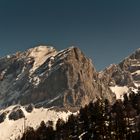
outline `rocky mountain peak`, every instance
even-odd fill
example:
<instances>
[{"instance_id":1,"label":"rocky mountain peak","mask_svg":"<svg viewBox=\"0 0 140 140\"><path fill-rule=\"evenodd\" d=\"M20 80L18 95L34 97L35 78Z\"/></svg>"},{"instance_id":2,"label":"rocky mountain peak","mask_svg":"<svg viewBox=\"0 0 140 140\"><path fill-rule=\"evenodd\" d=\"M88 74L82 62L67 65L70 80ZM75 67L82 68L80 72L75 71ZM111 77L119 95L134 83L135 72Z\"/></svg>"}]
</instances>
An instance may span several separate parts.
<instances>
[{"instance_id":1,"label":"rocky mountain peak","mask_svg":"<svg viewBox=\"0 0 140 140\"><path fill-rule=\"evenodd\" d=\"M127 57L122 61L118 64L114 65L112 65L108 67L100 73L100 78L106 80L108 84L113 90L113 92L116 92L116 94L121 94L121 95L127 92L132 91L136 92L137 93L139 89L140 85L140 48L133 53Z\"/></svg>"},{"instance_id":2,"label":"rocky mountain peak","mask_svg":"<svg viewBox=\"0 0 140 140\"><path fill-rule=\"evenodd\" d=\"M27 57L31 57L35 59L40 59L46 56L50 55L50 56L57 53L57 51L55 50L56 49L51 46L38 46L27 50L26 52L25 50Z\"/></svg>"},{"instance_id":3,"label":"rocky mountain peak","mask_svg":"<svg viewBox=\"0 0 140 140\"><path fill-rule=\"evenodd\" d=\"M14 55L11 55L7 57L0 59L0 90L1 88L0 95L0 106L1 108L16 104L26 105L32 103L38 106L44 106L48 107L55 106L70 108L78 108L87 104L91 101L97 98L106 98L113 102L114 99L114 95L111 91L105 84L106 83L101 81L98 78L98 74L92 63L90 59L86 57L80 49L73 47L68 48L61 51L56 51L53 47L41 46L37 46L39 47L32 48L24 52L19 52Z\"/></svg>"},{"instance_id":4,"label":"rocky mountain peak","mask_svg":"<svg viewBox=\"0 0 140 140\"><path fill-rule=\"evenodd\" d=\"M140 59L140 48L138 48L132 55L131 54L129 58L132 59Z\"/></svg>"},{"instance_id":5,"label":"rocky mountain peak","mask_svg":"<svg viewBox=\"0 0 140 140\"><path fill-rule=\"evenodd\" d=\"M33 59L34 63L32 69L29 71L32 73L40 66L51 56L53 56L57 54L57 52L54 48L50 46L51 47L45 46L37 46L39 47L32 48L27 51L27 57L31 59Z\"/></svg>"}]
</instances>

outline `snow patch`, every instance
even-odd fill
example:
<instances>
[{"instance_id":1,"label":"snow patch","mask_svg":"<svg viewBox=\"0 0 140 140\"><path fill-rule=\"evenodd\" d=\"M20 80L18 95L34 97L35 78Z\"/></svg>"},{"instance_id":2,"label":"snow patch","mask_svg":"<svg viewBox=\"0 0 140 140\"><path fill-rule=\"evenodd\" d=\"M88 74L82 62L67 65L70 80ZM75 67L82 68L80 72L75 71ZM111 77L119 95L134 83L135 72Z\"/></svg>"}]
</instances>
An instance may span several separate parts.
<instances>
[{"instance_id":1,"label":"snow patch","mask_svg":"<svg viewBox=\"0 0 140 140\"><path fill-rule=\"evenodd\" d=\"M30 77L28 78L30 79L29 82L36 86L39 85L40 81L41 81L39 77L37 76L32 77L34 78Z\"/></svg>"},{"instance_id":2,"label":"snow patch","mask_svg":"<svg viewBox=\"0 0 140 140\"><path fill-rule=\"evenodd\" d=\"M140 75L140 70L138 70L134 72L133 71L132 75Z\"/></svg>"},{"instance_id":3,"label":"snow patch","mask_svg":"<svg viewBox=\"0 0 140 140\"><path fill-rule=\"evenodd\" d=\"M140 82L134 82L134 84L137 88L140 87Z\"/></svg>"},{"instance_id":4,"label":"snow patch","mask_svg":"<svg viewBox=\"0 0 140 140\"><path fill-rule=\"evenodd\" d=\"M110 88L112 91L113 92L116 94L116 99L123 99L124 92L125 93L127 93L129 89L127 86L116 86L114 87L110 87Z\"/></svg>"},{"instance_id":5,"label":"snow patch","mask_svg":"<svg viewBox=\"0 0 140 140\"><path fill-rule=\"evenodd\" d=\"M6 56L8 59L12 57L9 55Z\"/></svg>"},{"instance_id":6,"label":"snow patch","mask_svg":"<svg viewBox=\"0 0 140 140\"><path fill-rule=\"evenodd\" d=\"M53 102L61 97L61 94L56 97L50 100L47 104L49 104Z\"/></svg>"},{"instance_id":7,"label":"snow patch","mask_svg":"<svg viewBox=\"0 0 140 140\"><path fill-rule=\"evenodd\" d=\"M17 76L16 80L18 80L22 79L25 75L25 73L24 73L26 69L25 65L22 69L21 73Z\"/></svg>"},{"instance_id":8,"label":"snow patch","mask_svg":"<svg viewBox=\"0 0 140 140\"><path fill-rule=\"evenodd\" d=\"M30 75L40 66L51 56L56 54L57 53L53 47L47 48L49 47L44 46L40 46L29 50L30 52L29 56L27 57L30 57L34 59L34 63L32 69L30 71Z\"/></svg>"},{"instance_id":9,"label":"snow patch","mask_svg":"<svg viewBox=\"0 0 140 140\"><path fill-rule=\"evenodd\" d=\"M138 89L131 87L130 86L130 90L134 92L135 93L139 92L138 91Z\"/></svg>"},{"instance_id":10,"label":"snow patch","mask_svg":"<svg viewBox=\"0 0 140 140\"><path fill-rule=\"evenodd\" d=\"M60 118L66 121L68 117L68 116L72 114L71 112L56 112L56 111L45 108L41 108L37 109L36 108L30 113L26 112L25 108L24 107L20 107L24 113L25 114L25 118L21 118L21 119L15 121L11 120L9 120L8 115L9 115L11 111L15 106L11 106L6 109L1 110L0 113L1 114L2 112L9 111L5 120L3 123L0 123L0 139L3 140L14 140L20 136L21 137L24 132L24 131L27 127L28 126L35 128L35 129L40 125L41 121L47 122L49 121L53 121L55 127L58 118Z\"/></svg>"},{"instance_id":11,"label":"snow patch","mask_svg":"<svg viewBox=\"0 0 140 140\"><path fill-rule=\"evenodd\" d=\"M79 139L82 140L82 138L87 132L88 131L84 132L81 134L80 133Z\"/></svg>"}]
</instances>

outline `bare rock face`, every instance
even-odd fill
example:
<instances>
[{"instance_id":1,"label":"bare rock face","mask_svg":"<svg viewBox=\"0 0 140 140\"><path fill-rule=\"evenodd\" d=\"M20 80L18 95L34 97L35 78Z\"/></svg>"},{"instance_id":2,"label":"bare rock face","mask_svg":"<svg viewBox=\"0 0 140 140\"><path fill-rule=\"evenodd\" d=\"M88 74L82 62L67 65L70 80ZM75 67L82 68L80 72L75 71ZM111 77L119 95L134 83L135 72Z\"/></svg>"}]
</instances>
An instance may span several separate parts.
<instances>
[{"instance_id":1,"label":"bare rock face","mask_svg":"<svg viewBox=\"0 0 140 140\"><path fill-rule=\"evenodd\" d=\"M40 46L35 48L27 50L26 52L21 53L19 52L14 55L8 56L0 59L0 90L1 88L0 95L0 107L6 107L15 104L19 104L24 105L33 103L37 106L43 106L47 107L56 106L68 108L78 108L98 98L108 99L111 103L114 99L114 95L105 82L99 79L98 76L99 75L96 71L90 59L89 59L82 53L80 49L72 47L58 52L52 47Z\"/></svg>"},{"instance_id":2,"label":"bare rock face","mask_svg":"<svg viewBox=\"0 0 140 140\"><path fill-rule=\"evenodd\" d=\"M24 112L20 109L16 109L18 110L13 110L9 115L9 120L17 120L21 118L24 118L25 117Z\"/></svg>"},{"instance_id":3,"label":"bare rock face","mask_svg":"<svg viewBox=\"0 0 140 140\"><path fill-rule=\"evenodd\" d=\"M25 107L25 110L29 113L31 113L33 111L34 107L34 105L33 104L29 104L29 105Z\"/></svg>"},{"instance_id":4,"label":"bare rock face","mask_svg":"<svg viewBox=\"0 0 140 140\"><path fill-rule=\"evenodd\" d=\"M118 88L122 87L122 91L123 89L123 87L128 87L126 88L129 89L124 92L129 92L130 90L134 90L132 91L137 92L139 90L140 84L140 49L137 49L134 53L123 60L123 61L116 65L115 64L111 65L101 72L99 74L99 78L109 84L108 85L108 86L113 87L117 86ZM116 90L116 94L120 94L119 93L121 89L120 90Z\"/></svg>"},{"instance_id":5,"label":"bare rock face","mask_svg":"<svg viewBox=\"0 0 140 140\"><path fill-rule=\"evenodd\" d=\"M116 85L120 86L124 86L129 85L127 86L131 85L129 86L133 85L133 79L131 73L128 71L126 71L122 70L120 66L118 65L114 65L116 64L112 65L111 65L102 72L100 74L100 78L101 76L103 80L107 82L109 86L114 86Z\"/></svg>"},{"instance_id":6,"label":"bare rock face","mask_svg":"<svg viewBox=\"0 0 140 140\"><path fill-rule=\"evenodd\" d=\"M2 112L4 113L0 114L0 123L4 122L4 121L6 118L6 112Z\"/></svg>"}]
</instances>

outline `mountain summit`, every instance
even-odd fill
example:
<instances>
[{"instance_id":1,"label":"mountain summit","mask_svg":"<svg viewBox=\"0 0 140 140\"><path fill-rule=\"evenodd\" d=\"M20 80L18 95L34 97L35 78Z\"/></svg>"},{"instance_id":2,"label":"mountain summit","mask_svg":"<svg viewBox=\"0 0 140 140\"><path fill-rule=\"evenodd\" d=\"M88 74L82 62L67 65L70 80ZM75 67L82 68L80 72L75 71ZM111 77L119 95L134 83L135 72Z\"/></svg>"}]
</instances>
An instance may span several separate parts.
<instances>
[{"instance_id":1,"label":"mountain summit","mask_svg":"<svg viewBox=\"0 0 140 140\"><path fill-rule=\"evenodd\" d=\"M91 101L97 98L102 98L107 99L110 101L114 101L114 95L111 91L106 85L105 83L98 79L98 74L95 69L90 59L85 56L80 49L73 47L60 51L56 51L53 47L43 46L37 46L39 47L32 48L24 52L18 52L13 55L9 55L0 59L0 90L1 88L0 95L0 108L11 106L10 105L18 104L25 105L33 103L37 106L51 107L53 106L69 108L78 108L87 104Z\"/></svg>"},{"instance_id":2,"label":"mountain summit","mask_svg":"<svg viewBox=\"0 0 140 140\"><path fill-rule=\"evenodd\" d=\"M100 78L104 81L106 81L112 90L116 95L117 98L123 98L124 93L128 93L132 91L135 93L137 93L140 87L140 48L133 53L118 64L112 64L104 70L100 72Z\"/></svg>"}]
</instances>

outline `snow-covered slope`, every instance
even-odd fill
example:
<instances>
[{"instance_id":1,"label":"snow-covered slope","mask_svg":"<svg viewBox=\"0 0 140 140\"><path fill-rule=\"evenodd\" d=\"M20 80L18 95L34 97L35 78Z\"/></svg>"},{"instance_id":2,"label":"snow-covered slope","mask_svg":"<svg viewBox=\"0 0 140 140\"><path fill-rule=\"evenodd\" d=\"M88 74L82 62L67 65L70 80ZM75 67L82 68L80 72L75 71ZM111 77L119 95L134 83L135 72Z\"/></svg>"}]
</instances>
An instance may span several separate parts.
<instances>
[{"instance_id":1,"label":"snow-covered slope","mask_svg":"<svg viewBox=\"0 0 140 140\"><path fill-rule=\"evenodd\" d=\"M16 106L11 106L6 109L0 111L0 114L4 113L2 112L7 112L6 117L4 121L0 123L0 140L14 140L19 137L21 137L25 129L30 126L36 129L39 125L40 125L41 121L47 122L49 121L53 121L55 127L56 121L59 119L57 118L62 118L64 120L68 119L67 118L71 113L72 112L56 111L51 109L43 108L42 107L37 109L38 108L33 108L33 111L29 113L26 111L25 107L21 106L18 106L18 108L22 110L25 116L19 119L15 120L11 120L10 121L9 116Z\"/></svg>"},{"instance_id":2,"label":"snow-covered slope","mask_svg":"<svg viewBox=\"0 0 140 140\"><path fill-rule=\"evenodd\" d=\"M29 52L28 56L29 58L33 58L34 59L34 63L31 69L30 70L30 74L31 74L40 66L51 56L53 56L57 54L57 51L52 47L48 47L50 48L43 46L38 46L40 47L36 47L28 50L28 54Z\"/></svg>"}]
</instances>

